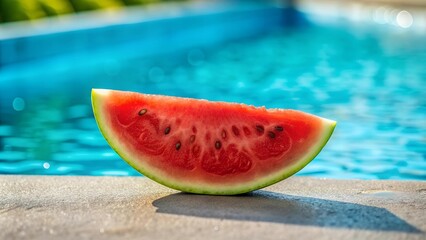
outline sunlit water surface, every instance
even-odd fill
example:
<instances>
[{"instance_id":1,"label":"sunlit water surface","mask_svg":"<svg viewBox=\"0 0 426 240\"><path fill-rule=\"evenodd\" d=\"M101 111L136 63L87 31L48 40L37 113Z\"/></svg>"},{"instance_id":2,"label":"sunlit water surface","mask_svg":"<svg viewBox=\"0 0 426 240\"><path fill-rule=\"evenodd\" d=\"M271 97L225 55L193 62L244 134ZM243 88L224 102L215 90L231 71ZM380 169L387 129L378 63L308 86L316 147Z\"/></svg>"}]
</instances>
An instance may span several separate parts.
<instances>
[{"instance_id":1,"label":"sunlit water surface","mask_svg":"<svg viewBox=\"0 0 426 240\"><path fill-rule=\"evenodd\" d=\"M30 74L2 83L3 106L0 117L0 174L82 175L139 175L110 148L99 132L93 117L90 102L90 91L92 87L130 90L151 93L238 102L276 108L293 108L336 120L338 124L332 139L312 163L302 170L297 175L334 178L387 179L426 179L426 45L422 41L424 37L396 29L379 31L375 28L352 26L303 26L279 30L260 37L209 48L195 48L169 55L149 58L131 58L113 55L107 58L93 61L90 66L72 68L73 62L59 61L51 68L64 68L61 74L52 74L47 67L44 73Z\"/></svg>"}]
</instances>

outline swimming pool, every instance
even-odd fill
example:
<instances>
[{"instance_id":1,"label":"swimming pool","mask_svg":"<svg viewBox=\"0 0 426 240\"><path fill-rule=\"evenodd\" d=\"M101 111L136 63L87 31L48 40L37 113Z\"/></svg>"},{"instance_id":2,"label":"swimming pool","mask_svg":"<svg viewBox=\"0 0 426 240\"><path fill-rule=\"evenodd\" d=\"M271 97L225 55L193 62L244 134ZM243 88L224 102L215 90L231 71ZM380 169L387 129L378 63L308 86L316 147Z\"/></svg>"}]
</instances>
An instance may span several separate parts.
<instances>
[{"instance_id":1,"label":"swimming pool","mask_svg":"<svg viewBox=\"0 0 426 240\"><path fill-rule=\"evenodd\" d=\"M1 107L0 124L0 174L83 175L140 175L111 150L99 132L91 112L90 88L110 88L206 99L237 102L269 107L292 108L337 120L338 125L330 142L311 164L297 175L333 178L386 179L407 179L426 180L426 67L426 46L422 41L425 37L405 30L384 27L379 29L373 24L358 24L342 21L337 24L323 24L303 21L303 16L295 16L295 21L282 21L280 25L232 39L218 41L192 45L189 39L183 38L179 49L146 53L149 49L131 50L132 45L116 50L104 51L99 54L88 51L73 55L55 55L41 59L14 62L0 68Z\"/></svg>"}]
</instances>

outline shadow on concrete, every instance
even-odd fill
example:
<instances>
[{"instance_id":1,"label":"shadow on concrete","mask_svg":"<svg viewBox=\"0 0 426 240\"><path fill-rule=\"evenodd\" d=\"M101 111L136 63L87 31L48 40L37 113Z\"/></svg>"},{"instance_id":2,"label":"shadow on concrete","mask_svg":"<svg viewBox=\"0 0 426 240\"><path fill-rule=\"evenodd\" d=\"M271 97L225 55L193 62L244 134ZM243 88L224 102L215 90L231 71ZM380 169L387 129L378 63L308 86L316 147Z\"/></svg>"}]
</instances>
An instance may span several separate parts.
<instances>
[{"instance_id":1,"label":"shadow on concrete","mask_svg":"<svg viewBox=\"0 0 426 240\"><path fill-rule=\"evenodd\" d=\"M384 231L393 231L415 233L420 233L421 231L395 215L383 208L375 207L352 203L282 194L265 191L256 191L248 194L233 196L218 196L198 195L182 193L173 194L156 200L152 203L157 209L157 213L163 213L201 217L253 221L258 221L302 225L327 227L357 229Z\"/></svg>"}]
</instances>

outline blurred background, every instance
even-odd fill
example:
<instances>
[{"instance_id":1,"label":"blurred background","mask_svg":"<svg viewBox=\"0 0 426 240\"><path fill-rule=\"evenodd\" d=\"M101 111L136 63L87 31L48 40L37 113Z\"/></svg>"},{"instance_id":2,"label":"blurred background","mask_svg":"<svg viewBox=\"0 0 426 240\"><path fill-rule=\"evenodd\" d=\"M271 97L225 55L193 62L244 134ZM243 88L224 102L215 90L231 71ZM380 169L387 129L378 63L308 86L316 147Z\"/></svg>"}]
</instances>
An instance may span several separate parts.
<instances>
[{"instance_id":1,"label":"blurred background","mask_svg":"<svg viewBox=\"0 0 426 240\"><path fill-rule=\"evenodd\" d=\"M347 0L343 1L323 0L314 1L304 0L245 1L171 0L0 0L0 174L81 175L102 175L125 176L139 174L118 157L102 137L93 118L90 100L90 88L107 88L244 103L275 108L293 108L339 121L331 140L314 161L297 175L327 178L426 180L426 3L422 0Z\"/></svg>"},{"instance_id":2,"label":"blurred background","mask_svg":"<svg viewBox=\"0 0 426 240\"><path fill-rule=\"evenodd\" d=\"M101 1L93 0L1 0L1 5L0 20L3 22L9 22L18 21L33 20L53 16L72 14L80 12L98 10L117 10L127 6L144 5L163 2L167 2L167 0L105 0ZM173 1L177 2L179 0L168 0L168 2Z\"/></svg>"}]
</instances>

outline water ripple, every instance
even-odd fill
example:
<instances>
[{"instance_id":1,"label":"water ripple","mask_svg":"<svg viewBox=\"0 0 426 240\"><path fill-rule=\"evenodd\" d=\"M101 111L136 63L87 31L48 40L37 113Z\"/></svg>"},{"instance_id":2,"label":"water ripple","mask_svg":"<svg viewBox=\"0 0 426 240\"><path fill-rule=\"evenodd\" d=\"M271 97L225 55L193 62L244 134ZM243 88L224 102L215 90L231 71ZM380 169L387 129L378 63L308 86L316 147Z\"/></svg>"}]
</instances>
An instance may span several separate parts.
<instances>
[{"instance_id":1,"label":"water ripple","mask_svg":"<svg viewBox=\"0 0 426 240\"><path fill-rule=\"evenodd\" d=\"M164 94L239 102L261 106L297 109L339 121L331 141L314 161L298 174L300 175L337 178L384 179L409 179L426 180L426 82L426 47L422 38L365 27L356 29L357 34L353 34L348 26L338 27L308 26L298 28L284 29L261 37L223 45L217 48L197 48L166 56L146 58L128 58L121 56L80 69L70 69L58 75L51 74L30 76L26 79L16 79L7 84L0 82L0 89L9 89L2 92L1 103L9 104L0 109L0 173L12 174L106 175L125 176L138 174L111 150L99 132L91 112L89 92L92 87L125 89L149 93ZM22 90L21 81L38 83L40 79L53 83L64 81L52 87L53 91ZM64 66L73 66L71 62L63 62Z\"/></svg>"}]
</instances>

